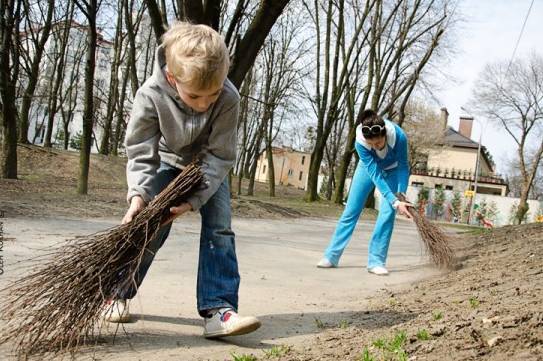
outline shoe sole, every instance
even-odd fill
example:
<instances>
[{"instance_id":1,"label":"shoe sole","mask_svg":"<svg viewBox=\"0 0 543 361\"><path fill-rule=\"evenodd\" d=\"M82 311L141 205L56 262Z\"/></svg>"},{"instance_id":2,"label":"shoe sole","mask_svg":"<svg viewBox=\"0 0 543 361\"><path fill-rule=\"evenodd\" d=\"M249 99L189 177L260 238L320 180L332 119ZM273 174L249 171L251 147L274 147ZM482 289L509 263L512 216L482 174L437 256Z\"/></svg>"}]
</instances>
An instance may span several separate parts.
<instances>
[{"instance_id":1,"label":"shoe sole","mask_svg":"<svg viewBox=\"0 0 543 361\"><path fill-rule=\"evenodd\" d=\"M236 329L225 331L220 331L212 333L204 333L204 337L209 339L230 336L235 336L247 334L252 332L256 330L261 327L261 322L257 320L253 320L244 324L239 325Z\"/></svg>"},{"instance_id":2,"label":"shoe sole","mask_svg":"<svg viewBox=\"0 0 543 361\"><path fill-rule=\"evenodd\" d=\"M379 276L387 276L389 275L388 271L387 273L376 273L368 270L368 273L373 274Z\"/></svg>"}]
</instances>

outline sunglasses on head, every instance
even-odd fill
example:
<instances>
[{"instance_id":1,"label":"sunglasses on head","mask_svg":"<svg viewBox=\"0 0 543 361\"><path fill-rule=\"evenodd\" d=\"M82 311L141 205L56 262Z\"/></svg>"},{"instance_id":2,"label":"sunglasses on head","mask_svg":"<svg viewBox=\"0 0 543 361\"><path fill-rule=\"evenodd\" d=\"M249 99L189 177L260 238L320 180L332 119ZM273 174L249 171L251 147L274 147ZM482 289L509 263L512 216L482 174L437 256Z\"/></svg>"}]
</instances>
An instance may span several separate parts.
<instances>
[{"instance_id":1,"label":"sunglasses on head","mask_svg":"<svg viewBox=\"0 0 543 361\"><path fill-rule=\"evenodd\" d=\"M370 126L362 126L361 131L362 129L362 134L365 136L373 135L377 135L382 134L385 129L385 126L377 125L374 125Z\"/></svg>"}]
</instances>

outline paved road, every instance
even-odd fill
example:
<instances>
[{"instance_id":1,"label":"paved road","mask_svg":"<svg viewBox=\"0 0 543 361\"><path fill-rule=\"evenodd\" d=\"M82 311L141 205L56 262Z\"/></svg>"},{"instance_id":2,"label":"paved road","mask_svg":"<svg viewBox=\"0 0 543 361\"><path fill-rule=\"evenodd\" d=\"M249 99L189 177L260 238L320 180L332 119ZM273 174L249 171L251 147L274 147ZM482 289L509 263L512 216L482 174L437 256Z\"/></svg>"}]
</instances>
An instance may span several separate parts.
<instances>
[{"instance_id":1,"label":"paved road","mask_svg":"<svg viewBox=\"0 0 543 361\"><path fill-rule=\"evenodd\" d=\"M428 266L413 224L402 220L398 221L391 244L388 264L391 274L387 278L368 274L365 267L367 256L367 245L372 227L372 222L360 222L338 269L321 270L315 267L335 227L335 220L306 218L287 220L238 219L232 224L237 235L237 250L242 280L240 292L240 313L259 316L263 323L262 328L253 334L216 341L207 340L201 337L201 320L196 311L195 290L200 220L198 216L192 215L176 222L166 243L159 253L131 307L138 321L125 327L129 335L118 337L115 345L101 346L93 350L97 359L120 360L230 360L232 351L238 354L260 354L262 350L277 344L299 345L320 331L317 320L329 326L358 317L376 291L382 288L397 288L436 274L436 270ZM74 236L93 233L114 226L118 219L92 219L8 218L3 220L5 235L8 239L4 243L4 275L0 276L0 287L9 279L18 277L23 271L16 261L33 256L40 249Z\"/></svg>"}]
</instances>

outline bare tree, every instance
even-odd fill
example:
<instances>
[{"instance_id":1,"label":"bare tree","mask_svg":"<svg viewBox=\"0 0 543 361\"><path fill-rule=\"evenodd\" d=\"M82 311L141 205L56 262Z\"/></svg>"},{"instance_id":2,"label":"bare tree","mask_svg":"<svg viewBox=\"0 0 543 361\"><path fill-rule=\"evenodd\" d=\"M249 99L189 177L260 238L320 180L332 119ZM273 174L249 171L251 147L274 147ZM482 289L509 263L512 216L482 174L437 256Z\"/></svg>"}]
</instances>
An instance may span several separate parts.
<instances>
[{"instance_id":1,"label":"bare tree","mask_svg":"<svg viewBox=\"0 0 543 361\"><path fill-rule=\"evenodd\" d=\"M354 98L358 108L357 113L360 114L365 108L369 107L390 118L394 117L401 126L405 117L405 107L419 81L422 71L436 55L436 51L445 29L451 23L446 21L448 13L447 1L423 0L408 2L400 0L389 2L378 0L371 9L367 9L358 16L353 16L357 24L367 22L370 30L362 37L361 49L353 60L353 65L360 74L357 81L349 84L349 89L354 88ZM351 159L355 147L348 146L343 153L338 171L335 202L340 203L343 199L344 184ZM346 144L350 145L354 143L356 126L355 122L350 121ZM365 70L359 70L362 64ZM371 16L366 15L371 11Z\"/></svg>"},{"instance_id":2,"label":"bare tree","mask_svg":"<svg viewBox=\"0 0 543 361\"><path fill-rule=\"evenodd\" d=\"M48 148L52 147L52 132L53 132L55 116L59 108L58 103L59 91L64 80L66 63L68 61L67 56L67 51L70 37L70 33L72 26L71 22L72 22L75 3L70 2L67 12L67 16L64 22L57 24L55 34L53 35L54 43L52 58L49 60L52 65L50 79L52 79L50 85L51 87L47 89L49 97L47 107L47 127L43 146Z\"/></svg>"},{"instance_id":3,"label":"bare tree","mask_svg":"<svg viewBox=\"0 0 543 361\"><path fill-rule=\"evenodd\" d=\"M293 14L287 12L278 23L275 31L268 38L262 52L264 90L263 94L264 110L262 122L266 133L264 137L268 168L269 197L275 197L275 170L273 160L273 143L281 129L282 121L289 111L289 104L295 103L296 93L301 93L300 86L303 72L299 65L306 52L304 44L296 41L296 35L300 32L301 28L294 20Z\"/></svg>"},{"instance_id":4,"label":"bare tree","mask_svg":"<svg viewBox=\"0 0 543 361\"><path fill-rule=\"evenodd\" d=\"M17 20L20 16L21 6L21 1L11 0L0 0L0 87L2 131L2 151L0 159L0 178L17 179L17 111L15 103L15 85L17 80L19 59L13 41L14 35L18 33Z\"/></svg>"},{"instance_id":5,"label":"bare tree","mask_svg":"<svg viewBox=\"0 0 543 361\"><path fill-rule=\"evenodd\" d=\"M249 98L248 94L252 93L254 87L254 83L252 80L252 75L253 71L249 71L248 75L245 79L242 85L241 92L242 97L240 103L240 114L238 124L238 133L242 137L239 141L238 150L235 169L237 170L238 181L237 188L237 194L241 196L242 182L243 178L247 177L248 173L244 166L247 158L250 153L248 147L251 137L250 131L254 128L249 122Z\"/></svg>"},{"instance_id":6,"label":"bare tree","mask_svg":"<svg viewBox=\"0 0 543 361\"><path fill-rule=\"evenodd\" d=\"M88 190L88 178L90 161L91 141L93 127L94 111L94 93L93 95L96 56L97 38L97 30L96 21L99 8L98 4L98 0L75 0L76 5L86 18L88 23L88 31L87 40L88 46L84 73L85 73L84 107L83 114L83 132L80 156L80 171L78 181L77 192L80 194L87 194Z\"/></svg>"},{"instance_id":7,"label":"bare tree","mask_svg":"<svg viewBox=\"0 0 543 361\"><path fill-rule=\"evenodd\" d=\"M242 37L236 42L235 50L229 75L230 79L236 87L240 87L245 76L253 64L268 34L290 0L262 0L254 14ZM196 1L176 0L176 12L180 20L188 20L197 23L203 23L218 29L220 21L220 12L222 1L220 0ZM145 0L148 8L156 38L159 39L166 30L167 26L162 15L159 3L155 0ZM239 22L242 16L233 16L231 22ZM225 28L229 29L236 26L232 24ZM243 8L243 4L239 6Z\"/></svg>"},{"instance_id":8,"label":"bare tree","mask_svg":"<svg viewBox=\"0 0 543 361\"><path fill-rule=\"evenodd\" d=\"M324 1L322 5L319 0L315 0L312 4L304 3L312 18L315 29L315 40L316 74L314 94L311 96L313 107L317 120L315 144L311 156L306 193L305 197L307 201L314 201L318 199L318 191L317 186L319 174L328 138L338 118L339 105L345 96L349 78L353 71L356 61L363 47L367 44L369 33L364 26L377 0L365 2L363 10L359 9L354 13L362 13L361 17L356 17L356 22L352 31L346 36L345 7L345 0L336 1L330 0ZM324 42L321 38L324 33Z\"/></svg>"},{"instance_id":9,"label":"bare tree","mask_svg":"<svg viewBox=\"0 0 543 361\"><path fill-rule=\"evenodd\" d=\"M517 153L522 183L519 205L515 220L520 224L530 207L527 202L543 153L543 58L539 55L534 53L530 58L508 62L500 62L487 65L480 75L475 85L471 107L506 131L518 146ZM534 141L535 151L530 155L529 148L530 140Z\"/></svg>"},{"instance_id":10,"label":"bare tree","mask_svg":"<svg viewBox=\"0 0 543 361\"><path fill-rule=\"evenodd\" d=\"M113 119L117 101L119 94L119 73L122 63L122 58L123 42L124 38L122 30L123 28L123 14L124 2L121 0L117 0L117 13L116 28L114 37L113 52L114 50L113 59L111 64L109 89L108 93L106 110L106 114L104 122L104 129L100 148L101 154L108 155L110 152L110 142Z\"/></svg>"},{"instance_id":11,"label":"bare tree","mask_svg":"<svg viewBox=\"0 0 543 361\"><path fill-rule=\"evenodd\" d=\"M419 100L411 100L407 105L404 111L404 118L403 129L405 130L408 140L409 162L410 168L416 168L422 166L430 151L437 152L444 149L444 142L445 128L439 114L434 111L431 107Z\"/></svg>"},{"instance_id":12,"label":"bare tree","mask_svg":"<svg viewBox=\"0 0 543 361\"><path fill-rule=\"evenodd\" d=\"M32 48L33 52L33 56L29 65L29 70L26 75L27 83L24 93L20 111L20 126L19 141L24 144L28 144L29 114L35 90L39 79L38 75L42 58L46 43L48 41L52 26L55 7L55 0L48 0L46 11L42 7L42 1L31 5L28 1L24 1L23 5L26 20L25 29L25 35L27 40L31 40L27 44L26 49ZM39 15L43 18L39 19L41 23L38 29L35 28L37 22L33 13L37 7L39 11Z\"/></svg>"},{"instance_id":13,"label":"bare tree","mask_svg":"<svg viewBox=\"0 0 543 361\"><path fill-rule=\"evenodd\" d=\"M75 110L79 102L80 82L80 69L83 57L86 52L86 44L80 40L78 43L71 43L70 46L72 47L71 51L66 54L66 63L71 65L69 68L68 82L66 82L64 72L59 77L59 95L61 115L63 129L62 133L64 142L63 147L66 151L68 149L71 135L69 129L74 117ZM69 24L66 25L65 31L69 31ZM55 115L56 111L53 112Z\"/></svg>"},{"instance_id":14,"label":"bare tree","mask_svg":"<svg viewBox=\"0 0 543 361\"><path fill-rule=\"evenodd\" d=\"M125 111L125 107L127 91L128 79L129 79L130 65L127 65L124 72L123 77L120 93L117 106L117 117L115 133L114 134L112 150L113 155L118 155L120 146L122 144L123 134L126 128L125 120L127 116L127 111Z\"/></svg>"},{"instance_id":15,"label":"bare tree","mask_svg":"<svg viewBox=\"0 0 543 361\"><path fill-rule=\"evenodd\" d=\"M520 163L517 156L513 156L507 163L507 171L506 169L507 182L509 185L509 191L508 196L513 197L520 197L522 192L522 187L523 183L522 176L519 165ZM531 189L528 198L543 201L543 163L541 161ZM533 159L533 151L531 156L528 157L530 164Z\"/></svg>"},{"instance_id":16,"label":"bare tree","mask_svg":"<svg viewBox=\"0 0 543 361\"><path fill-rule=\"evenodd\" d=\"M137 66L136 55L137 51L136 46L136 37L145 8L144 6L140 6L134 20L133 17L135 2L134 0L124 0L123 6L124 10L126 30L129 45L128 48L128 60L130 72L130 79L132 92L132 96L134 97L139 86L139 81L137 71L138 71Z\"/></svg>"}]
</instances>

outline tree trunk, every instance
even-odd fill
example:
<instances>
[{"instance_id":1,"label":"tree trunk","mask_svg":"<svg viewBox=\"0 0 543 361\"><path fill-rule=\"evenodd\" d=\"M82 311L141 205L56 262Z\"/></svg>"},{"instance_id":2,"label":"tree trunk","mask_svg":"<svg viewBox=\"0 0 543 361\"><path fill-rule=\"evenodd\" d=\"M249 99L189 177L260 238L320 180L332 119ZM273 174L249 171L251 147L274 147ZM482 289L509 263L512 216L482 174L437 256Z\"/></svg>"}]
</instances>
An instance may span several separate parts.
<instances>
[{"instance_id":1,"label":"tree trunk","mask_svg":"<svg viewBox=\"0 0 543 361\"><path fill-rule=\"evenodd\" d=\"M113 155L117 156L122 137L121 135L124 128L124 104L126 96L128 80L129 76L129 71L128 67L127 67L123 76L121 91L119 101L117 108L117 117L116 128L114 136L114 143L112 149Z\"/></svg>"},{"instance_id":2,"label":"tree trunk","mask_svg":"<svg viewBox=\"0 0 543 361\"><path fill-rule=\"evenodd\" d=\"M335 174L333 170L334 169L330 169L330 173L327 181L325 197L326 197L326 200L330 201L332 197L332 193L334 188L335 178Z\"/></svg>"},{"instance_id":3,"label":"tree trunk","mask_svg":"<svg viewBox=\"0 0 543 361\"><path fill-rule=\"evenodd\" d=\"M121 64L122 36L122 21L123 5L122 1L118 1L118 12L116 30L114 42L114 53L112 66L110 74L110 81L109 94L107 104L107 108L104 127L104 130L100 148L102 154L107 156L110 152L110 145L111 131L116 102L117 103L119 83L118 79L119 69Z\"/></svg>"},{"instance_id":4,"label":"tree trunk","mask_svg":"<svg viewBox=\"0 0 543 361\"><path fill-rule=\"evenodd\" d=\"M47 148L52 148L52 133L54 125L54 119L58 109L58 96L59 90L64 80L64 73L66 50L69 39L70 25L70 20L68 19L65 24L65 28L64 28L59 52L58 56L55 60L52 77L54 81L53 87L49 95L47 128L43 146Z\"/></svg>"},{"instance_id":5,"label":"tree trunk","mask_svg":"<svg viewBox=\"0 0 543 361\"><path fill-rule=\"evenodd\" d=\"M136 92L139 87L139 81L137 73L136 51L135 36L134 25L132 21L132 13L133 7L129 5L134 4L129 0L125 0L124 9L125 7L125 19L127 35L129 43L128 60L130 71L130 77L132 93L132 96L135 97Z\"/></svg>"},{"instance_id":6,"label":"tree trunk","mask_svg":"<svg viewBox=\"0 0 543 361\"><path fill-rule=\"evenodd\" d=\"M273 159L273 150L271 144L267 144L266 149L267 160L268 170L269 195L271 197L275 197L275 173Z\"/></svg>"},{"instance_id":7,"label":"tree trunk","mask_svg":"<svg viewBox=\"0 0 543 361\"><path fill-rule=\"evenodd\" d=\"M17 179L17 112L15 104L15 83L16 79L13 79L10 66L10 55L13 49L12 38L15 28L15 21L16 7L21 6L14 0L1 1L0 8L0 32L1 36L0 53L0 88L2 104L1 112L2 128L2 152L0 162L0 178ZM18 62L18 57L13 60Z\"/></svg>"},{"instance_id":8,"label":"tree trunk","mask_svg":"<svg viewBox=\"0 0 543 361\"><path fill-rule=\"evenodd\" d=\"M86 8L87 18L89 22L88 39L88 45L86 61L84 73L85 73L84 111L83 112L83 133L80 154L80 169L77 190L78 194L88 194L88 180L90 161L90 155L91 151L94 114L94 97L93 93L95 66L97 38L96 19L98 7L97 0L88 0Z\"/></svg>"},{"instance_id":9,"label":"tree trunk","mask_svg":"<svg viewBox=\"0 0 543 361\"><path fill-rule=\"evenodd\" d=\"M247 195L252 196L254 195L254 190L256 173L257 167L258 159L260 155L260 147L265 130L263 121L259 126L259 128L254 149L253 157L249 173L249 183L248 188Z\"/></svg>"},{"instance_id":10,"label":"tree trunk","mask_svg":"<svg viewBox=\"0 0 543 361\"><path fill-rule=\"evenodd\" d=\"M243 37L238 44L234 56L229 74L229 78L235 86L239 88L245 76L253 64L266 38L276 21L283 11L290 0L262 0L256 14Z\"/></svg>"}]
</instances>

